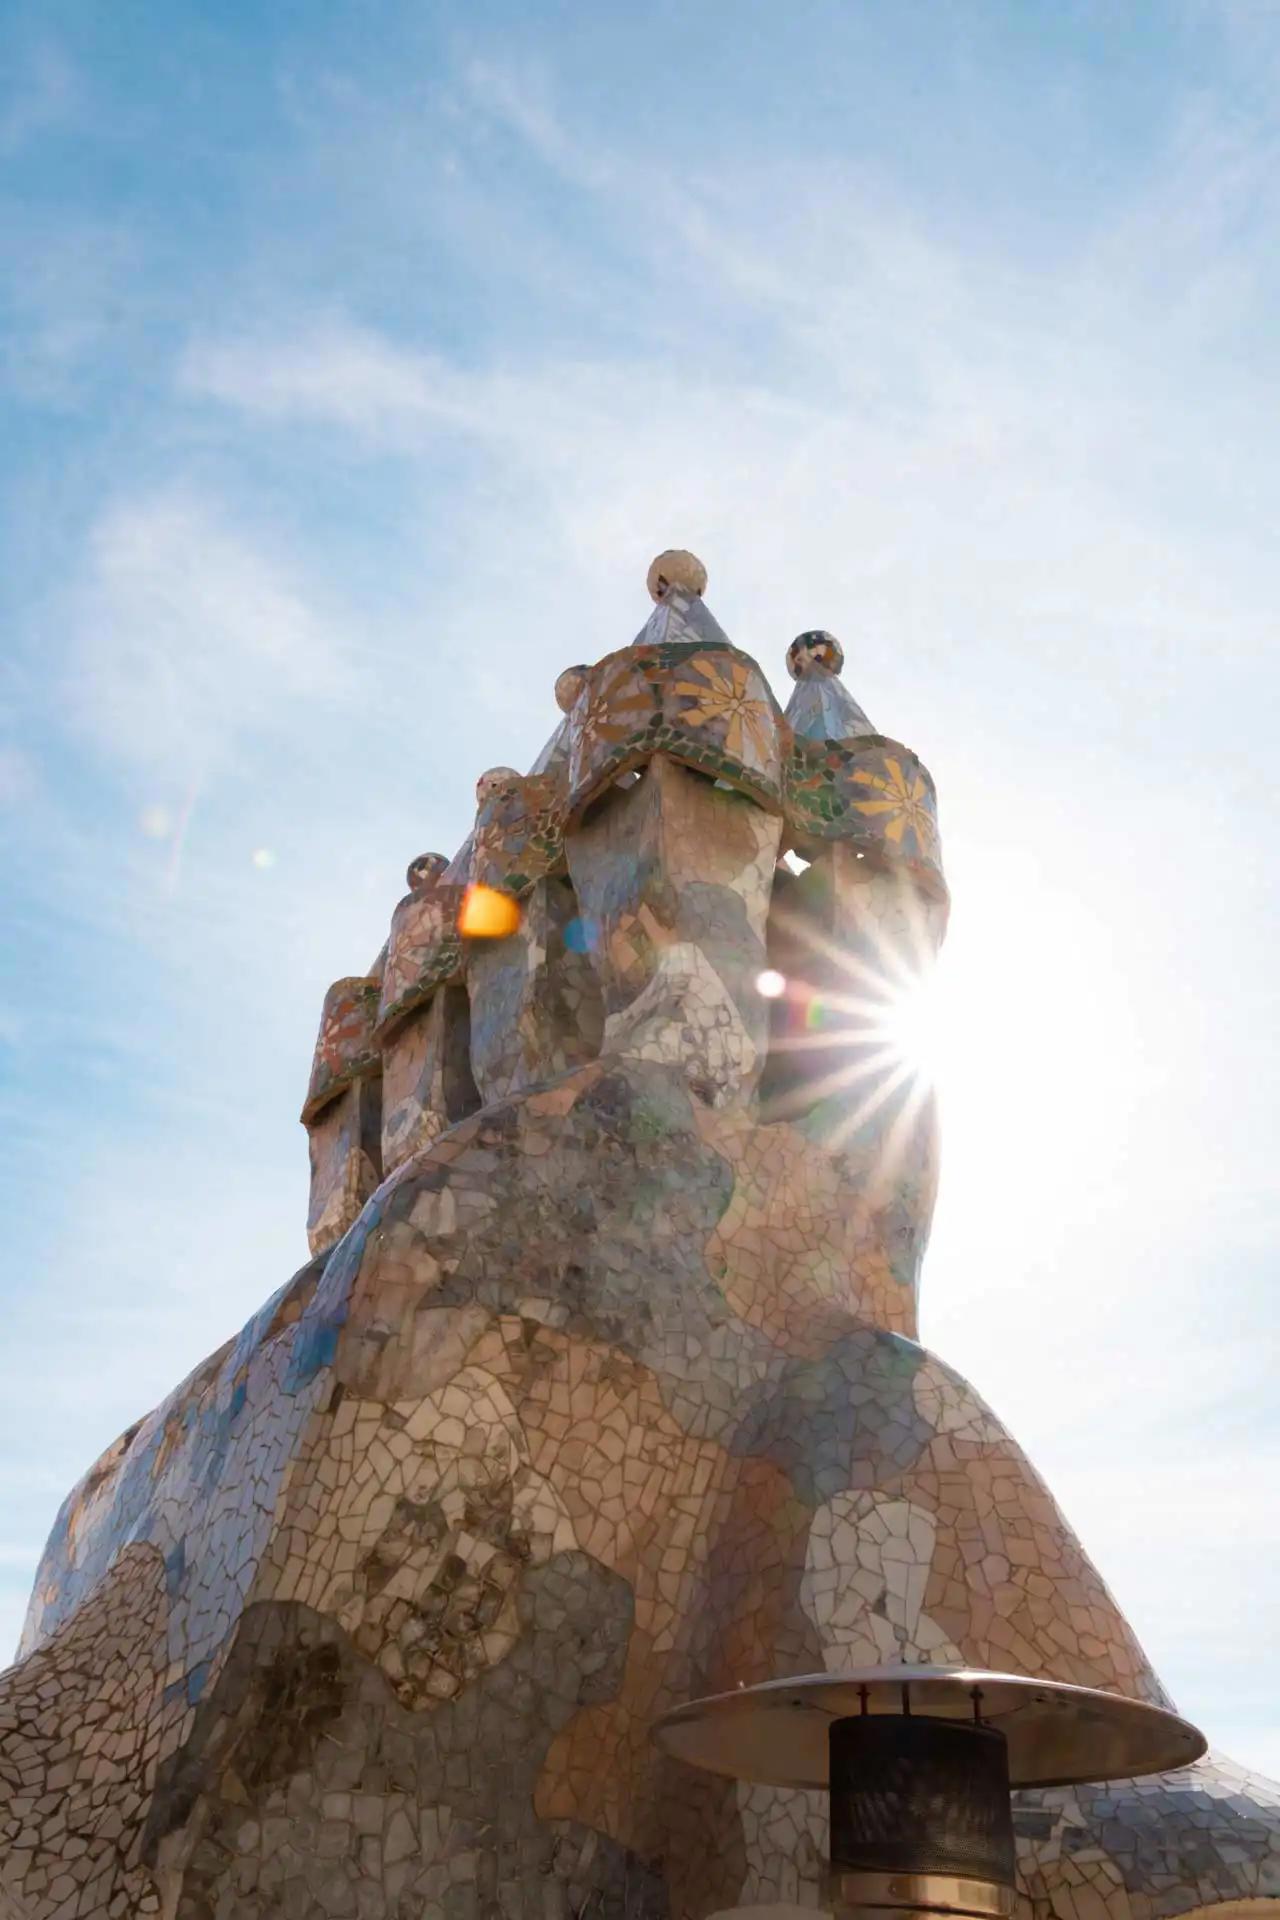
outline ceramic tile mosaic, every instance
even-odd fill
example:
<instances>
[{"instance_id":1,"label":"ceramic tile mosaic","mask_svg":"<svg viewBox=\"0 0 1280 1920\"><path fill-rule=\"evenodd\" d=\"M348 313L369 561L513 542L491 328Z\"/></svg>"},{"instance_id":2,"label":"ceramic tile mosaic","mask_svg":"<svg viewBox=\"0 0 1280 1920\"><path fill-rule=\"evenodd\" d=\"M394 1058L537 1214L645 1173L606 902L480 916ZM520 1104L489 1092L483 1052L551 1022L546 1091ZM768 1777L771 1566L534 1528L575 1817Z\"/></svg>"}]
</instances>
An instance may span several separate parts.
<instances>
[{"instance_id":1,"label":"ceramic tile mosaic","mask_svg":"<svg viewBox=\"0 0 1280 1920\"><path fill-rule=\"evenodd\" d=\"M66 1499L41 1565L18 1664L0 1679L0 1920L266 1920L497 1920L698 1919L736 1909L820 1906L827 1835L821 1798L697 1776L658 1754L648 1735L655 1716L691 1696L795 1673L895 1660L975 1663L1164 1699L1143 1651L1034 1469L965 1381L916 1342L916 1296L937 1179L934 1104L887 1040L878 1010L932 959L947 921L932 781L910 750L877 733L839 681L839 644L815 631L793 643L788 713L704 607L700 563L676 552L650 569L654 612L635 645L560 675L558 725L530 775L495 767L479 781L475 830L457 855L415 858L382 956L327 996L304 1111L312 1152L311 1260L228 1344L116 1443ZM1275 1790L1215 1758L1174 1776L1017 1798L1022 1909L1037 1920L1141 1920L1280 1897L1280 1807ZM497 889L515 930L488 941L458 931L474 887Z\"/></svg>"},{"instance_id":2,"label":"ceramic tile mosaic","mask_svg":"<svg viewBox=\"0 0 1280 1920\"><path fill-rule=\"evenodd\" d=\"M381 1172L389 1173L412 1154L422 1151L453 1123L475 1111L480 1102L470 1063L470 1001L466 988L456 982L438 986L427 1002L416 1007L384 1034L382 1045L382 1102Z\"/></svg>"}]
</instances>

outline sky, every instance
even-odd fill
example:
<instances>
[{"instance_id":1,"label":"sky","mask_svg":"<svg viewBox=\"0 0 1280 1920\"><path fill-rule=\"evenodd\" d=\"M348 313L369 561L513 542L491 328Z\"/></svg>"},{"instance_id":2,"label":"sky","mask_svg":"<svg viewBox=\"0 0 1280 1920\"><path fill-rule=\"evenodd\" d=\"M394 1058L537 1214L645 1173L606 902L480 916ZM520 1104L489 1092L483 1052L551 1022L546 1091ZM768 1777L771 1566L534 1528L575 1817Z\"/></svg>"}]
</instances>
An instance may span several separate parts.
<instances>
[{"instance_id":1,"label":"sky","mask_svg":"<svg viewBox=\"0 0 1280 1920\"><path fill-rule=\"evenodd\" d=\"M554 726L556 673L628 643L645 618L648 559L675 544L706 561L709 607L786 696L786 642L815 625L842 637L848 686L879 728L916 748L936 776L954 911L935 996L945 1173L923 1291L923 1339L974 1382L1043 1472L1182 1708L1237 1760L1280 1776L1280 1551L1277 1251L1280 607L1280 7L1271 0L788 0L250 3L0 0L0 1207L0 1660L15 1641L38 1555L61 1498L104 1446L244 1320L305 1259L306 1142L298 1120L324 987L373 961L413 855L460 844L486 767L529 764Z\"/></svg>"}]
</instances>

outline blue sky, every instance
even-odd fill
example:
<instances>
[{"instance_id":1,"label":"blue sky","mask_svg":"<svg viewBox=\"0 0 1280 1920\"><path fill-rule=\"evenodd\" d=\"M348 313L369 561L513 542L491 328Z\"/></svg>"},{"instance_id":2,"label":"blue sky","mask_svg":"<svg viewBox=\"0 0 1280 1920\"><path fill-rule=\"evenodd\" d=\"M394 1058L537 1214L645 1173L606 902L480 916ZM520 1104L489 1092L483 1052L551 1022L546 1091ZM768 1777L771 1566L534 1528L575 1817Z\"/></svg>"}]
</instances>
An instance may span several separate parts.
<instances>
[{"instance_id":1,"label":"blue sky","mask_svg":"<svg viewBox=\"0 0 1280 1920\"><path fill-rule=\"evenodd\" d=\"M1280 1774L1280 1416L1276 1413L1277 829L1280 10L1268 2L1010 5L914 0L598 4L86 5L8 0L0 6L0 765L5 946L0 994L4 1339L0 1346L0 1643L12 1644L55 1505L104 1444L228 1334L303 1259L307 1155L297 1121L323 988L377 952L410 856L461 841L482 769L530 762L553 725L555 673L627 642L644 618L646 561L669 543L701 553L719 621L781 683L788 638L814 625L843 637L849 687L879 726L919 749L937 776L956 911L940 982L946 1171L925 1288L924 1338L976 1382L1040 1466L1184 1708L1238 1759Z\"/></svg>"}]
</instances>

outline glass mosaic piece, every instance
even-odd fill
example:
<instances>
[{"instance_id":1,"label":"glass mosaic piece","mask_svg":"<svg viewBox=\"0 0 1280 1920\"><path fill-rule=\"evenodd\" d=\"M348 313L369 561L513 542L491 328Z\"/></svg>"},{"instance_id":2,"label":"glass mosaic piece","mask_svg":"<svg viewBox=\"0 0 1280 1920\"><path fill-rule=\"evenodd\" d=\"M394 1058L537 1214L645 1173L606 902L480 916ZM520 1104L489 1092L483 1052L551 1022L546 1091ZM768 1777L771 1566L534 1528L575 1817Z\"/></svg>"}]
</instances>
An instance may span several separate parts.
<instances>
[{"instance_id":1,"label":"glass mosaic piece","mask_svg":"<svg viewBox=\"0 0 1280 1920\"><path fill-rule=\"evenodd\" d=\"M838 678L813 676L798 680L786 709L786 719L794 734L818 741L847 740L862 735L873 735L877 730Z\"/></svg>"}]
</instances>

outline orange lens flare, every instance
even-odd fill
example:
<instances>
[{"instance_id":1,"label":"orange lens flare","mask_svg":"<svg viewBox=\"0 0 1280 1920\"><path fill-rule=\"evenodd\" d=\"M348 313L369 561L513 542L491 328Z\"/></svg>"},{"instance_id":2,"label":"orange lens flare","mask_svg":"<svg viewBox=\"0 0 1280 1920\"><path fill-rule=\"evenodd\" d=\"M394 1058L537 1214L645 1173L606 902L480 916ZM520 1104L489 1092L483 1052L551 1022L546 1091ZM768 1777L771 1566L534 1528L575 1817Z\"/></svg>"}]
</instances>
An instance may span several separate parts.
<instances>
[{"instance_id":1,"label":"orange lens flare","mask_svg":"<svg viewBox=\"0 0 1280 1920\"><path fill-rule=\"evenodd\" d=\"M518 902L510 895L482 884L470 884L466 890L458 913L457 926L460 935L475 939L500 939L512 935L520 925L521 914Z\"/></svg>"}]
</instances>

